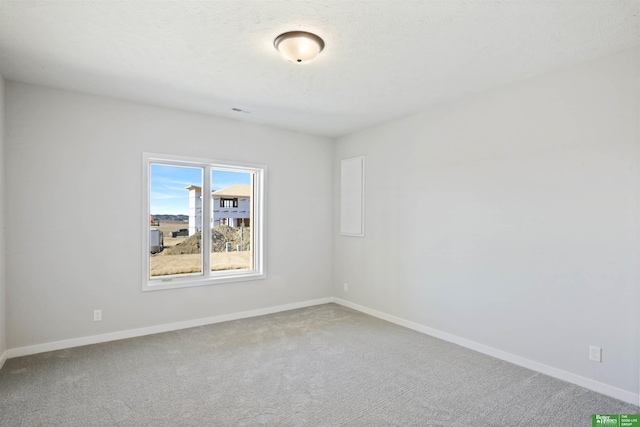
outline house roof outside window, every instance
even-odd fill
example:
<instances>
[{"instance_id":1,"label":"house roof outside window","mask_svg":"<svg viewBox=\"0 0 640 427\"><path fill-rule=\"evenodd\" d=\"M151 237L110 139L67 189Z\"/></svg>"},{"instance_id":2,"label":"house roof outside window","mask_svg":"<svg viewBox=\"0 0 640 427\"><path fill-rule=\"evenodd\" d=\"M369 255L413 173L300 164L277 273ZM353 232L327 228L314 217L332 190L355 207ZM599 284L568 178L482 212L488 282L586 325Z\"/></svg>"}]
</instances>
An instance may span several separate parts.
<instances>
[{"instance_id":1,"label":"house roof outside window","mask_svg":"<svg viewBox=\"0 0 640 427\"><path fill-rule=\"evenodd\" d=\"M215 197L251 197L250 185L246 184L235 184L230 186L229 186L216 191L213 191L212 194Z\"/></svg>"},{"instance_id":2,"label":"house roof outside window","mask_svg":"<svg viewBox=\"0 0 640 427\"><path fill-rule=\"evenodd\" d=\"M230 186L211 192L213 197L251 197L251 192L250 185L246 184L235 184ZM188 190L192 190L201 191L201 187L192 185L185 188Z\"/></svg>"}]
</instances>

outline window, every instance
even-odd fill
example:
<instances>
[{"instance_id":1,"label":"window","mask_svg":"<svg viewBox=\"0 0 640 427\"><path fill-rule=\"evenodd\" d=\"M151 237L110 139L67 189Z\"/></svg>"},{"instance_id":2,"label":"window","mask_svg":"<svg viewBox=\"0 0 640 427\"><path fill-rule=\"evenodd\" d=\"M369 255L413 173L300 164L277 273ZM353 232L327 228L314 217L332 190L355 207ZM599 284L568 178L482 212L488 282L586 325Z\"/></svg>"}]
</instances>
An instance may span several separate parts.
<instances>
[{"instance_id":1,"label":"window","mask_svg":"<svg viewBox=\"0 0 640 427\"><path fill-rule=\"evenodd\" d=\"M144 179L143 246L143 290L154 290L258 279L265 278L264 235L264 185L266 168L262 166L144 153L143 158Z\"/></svg>"},{"instance_id":2,"label":"window","mask_svg":"<svg viewBox=\"0 0 640 427\"><path fill-rule=\"evenodd\" d=\"M233 199L226 199L222 198L221 200L220 198L220 207L229 208L237 208L238 206L238 200L237 198Z\"/></svg>"}]
</instances>

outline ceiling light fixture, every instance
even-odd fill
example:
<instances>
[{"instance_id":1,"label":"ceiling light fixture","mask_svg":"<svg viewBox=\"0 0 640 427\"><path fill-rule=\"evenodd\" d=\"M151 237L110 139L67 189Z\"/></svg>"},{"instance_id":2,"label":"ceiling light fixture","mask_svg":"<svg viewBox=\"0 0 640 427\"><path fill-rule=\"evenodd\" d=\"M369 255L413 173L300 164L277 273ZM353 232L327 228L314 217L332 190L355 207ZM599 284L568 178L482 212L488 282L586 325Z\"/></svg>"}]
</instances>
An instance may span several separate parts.
<instances>
[{"instance_id":1,"label":"ceiling light fixture","mask_svg":"<svg viewBox=\"0 0 640 427\"><path fill-rule=\"evenodd\" d=\"M274 41L274 46L284 58L291 62L298 63L308 62L314 59L324 48L324 41L318 36L309 32L299 31L291 31L279 35Z\"/></svg>"}]
</instances>

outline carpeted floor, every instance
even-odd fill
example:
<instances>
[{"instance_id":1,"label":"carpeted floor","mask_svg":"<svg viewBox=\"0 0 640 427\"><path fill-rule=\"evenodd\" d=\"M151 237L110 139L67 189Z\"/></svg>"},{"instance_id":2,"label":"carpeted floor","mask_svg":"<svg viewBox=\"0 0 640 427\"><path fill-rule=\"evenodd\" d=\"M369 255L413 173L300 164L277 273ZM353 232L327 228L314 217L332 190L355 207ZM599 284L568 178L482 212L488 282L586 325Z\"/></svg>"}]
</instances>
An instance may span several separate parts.
<instances>
[{"instance_id":1,"label":"carpeted floor","mask_svg":"<svg viewBox=\"0 0 640 427\"><path fill-rule=\"evenodd\" d=\"M638 413L640 408L546 376L333 304L329 304L264 316L132 339L52 352L8 360L0 373L0 426L434 426L452 427L523 426L591 426L591 414Z\"/></svg>"}]
</instances>

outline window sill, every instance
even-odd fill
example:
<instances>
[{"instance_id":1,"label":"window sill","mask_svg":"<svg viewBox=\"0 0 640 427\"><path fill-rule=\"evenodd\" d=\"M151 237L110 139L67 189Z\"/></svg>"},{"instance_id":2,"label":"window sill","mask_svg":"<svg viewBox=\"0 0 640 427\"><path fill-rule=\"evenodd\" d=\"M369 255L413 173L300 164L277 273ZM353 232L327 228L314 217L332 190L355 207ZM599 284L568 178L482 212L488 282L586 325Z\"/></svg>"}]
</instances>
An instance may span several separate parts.
<instances>
[{"instance_id":1,"label":"window sill","mask_svg":"<svg viewBox=\"0 0 640 427\"><path fill-rule=\"evenodd\" d=\"M152 291L193 287L205 286L248 281L265 279L267 274L256 271L246 272L248 271L240 271L236 272L227 272L223 275L206 277L197 276L187 277L183 276L177 277L152 279L143 284L142 291Z\"/></svg>"}]
</instances>

